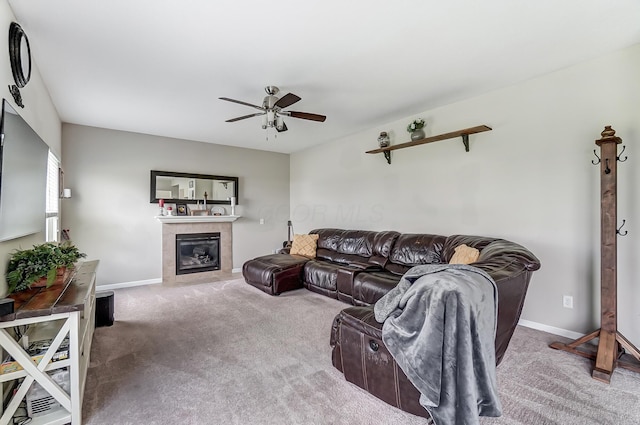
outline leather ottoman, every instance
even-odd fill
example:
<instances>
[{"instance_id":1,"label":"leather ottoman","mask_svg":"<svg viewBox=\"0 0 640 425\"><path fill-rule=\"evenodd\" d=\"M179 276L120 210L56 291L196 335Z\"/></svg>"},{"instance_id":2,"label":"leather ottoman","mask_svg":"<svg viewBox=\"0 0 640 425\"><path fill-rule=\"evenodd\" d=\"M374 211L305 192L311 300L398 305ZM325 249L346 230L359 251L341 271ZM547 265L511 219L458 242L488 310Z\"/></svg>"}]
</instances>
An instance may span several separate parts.
<instances>
[{"instance_id":1,"label":"leather ottoman","mask_svg":"<svg viewBox=\"0 0 640 425\"><path fill-rule=\"evenodd\" d=\"M416 415L430 418L429 414L419 403L420 394L396 363L384 344L382 340L382 325L375 320L373 306L365 307L350 307L343 310L335 317L332 328L330 344L332 348L332 362L335 367L343 372L345 379L393 406Z\"/></svg>"},{"instance_id":2,"label":"leather ottoman","mask_svg":"<svg viewBox=\"0 0 640 425\"><path fill-rule=\"evenodd\" d=\"M304 264L310 259L302 256L283 254L273 254L264 256L245 262L243 266L243 275L246 282L271 295L278 295L284 292L301 288L303 287L302 278L302 272Z\"/></svg>"}]
</instances>

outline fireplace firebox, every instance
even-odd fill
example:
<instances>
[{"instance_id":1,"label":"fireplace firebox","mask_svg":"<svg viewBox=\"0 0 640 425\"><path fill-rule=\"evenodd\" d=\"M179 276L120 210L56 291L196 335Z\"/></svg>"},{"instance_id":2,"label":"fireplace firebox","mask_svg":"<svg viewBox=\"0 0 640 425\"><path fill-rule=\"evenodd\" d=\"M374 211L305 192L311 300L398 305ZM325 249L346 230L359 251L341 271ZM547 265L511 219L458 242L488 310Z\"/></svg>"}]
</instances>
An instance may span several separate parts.
<instances>
[{"instance_id":1,"label":"fireplace firebox","mask_svg":"<svg viewBox=\"0 0 640 425\"><path fill-rule=\"evenodd\" d=\"M220 270L220 232L214 233L206 233L176 234L176 275L205 272L208 271Z\"/></svg>"}]
</instances>

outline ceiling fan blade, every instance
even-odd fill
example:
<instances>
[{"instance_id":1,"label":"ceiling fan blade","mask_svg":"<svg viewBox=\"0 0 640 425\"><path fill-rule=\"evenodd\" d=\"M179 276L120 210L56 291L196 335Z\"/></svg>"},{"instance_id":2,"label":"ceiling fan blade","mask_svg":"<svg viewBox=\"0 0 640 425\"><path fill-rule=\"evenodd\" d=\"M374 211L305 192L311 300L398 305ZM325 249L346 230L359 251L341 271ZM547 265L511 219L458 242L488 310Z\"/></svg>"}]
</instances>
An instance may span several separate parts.
<instances>
[{"instance_id":1,"label":"ceiling fan blade","mask_svg":"<svg viewBox=\"0 0 640 425\"><path fill-rule=\"evenodd\" d=\"M287 125L286 127L286 123L283 122L283 127L280 131L277 127L275 127L278 133L279 132L283 132L288 130Z\"/></svg>"},{"instance_id":2,"label":"ceiling fan blade","mask_svg":"<svg viewBox=\"0 0 640 425\"><path fill-rule=\"evenodd\" d=\"M285 108L301 100L302 99L298 96L294 94L290 93L288 93L278 100L274 105L274 107Z\"/></svg>"},{"instance_id":3,"label":"ceiling fan blade","mask_svg":"<svg viewBox=\"0 0 640 425\"><path fill-rule=\"evenodd\" d=\"M322 122L326 121L326 116L317 114L303 112L289 111L288 110L288 115L292 117L297 118L315 121Z\"/></svg>"},{"instance_id":4,"label":"ceiling fan blade","mask_svg":"<svg viewBox=\"0 0 640 425\"><path fill-rule=\"evenodd\" d=\"M261 110L265 110L266 109L261 106L254 105L249 103L237 100L225 97L220 97L219 99L235 103L240 104L251 107Z\"/></svg>"},{"instance_id":5,"label":"ceiling fan blade","mask_svg":"<svg viewBox=\"0 0 640 425\"><path fill-rule=\"evenodd\" d=\"M264 112L260 113L256 113L248 115L238 117L227 120L224 122L234 122L245 119L257 116L263 115L266 113Z\"/></svg>"}]
</instances>

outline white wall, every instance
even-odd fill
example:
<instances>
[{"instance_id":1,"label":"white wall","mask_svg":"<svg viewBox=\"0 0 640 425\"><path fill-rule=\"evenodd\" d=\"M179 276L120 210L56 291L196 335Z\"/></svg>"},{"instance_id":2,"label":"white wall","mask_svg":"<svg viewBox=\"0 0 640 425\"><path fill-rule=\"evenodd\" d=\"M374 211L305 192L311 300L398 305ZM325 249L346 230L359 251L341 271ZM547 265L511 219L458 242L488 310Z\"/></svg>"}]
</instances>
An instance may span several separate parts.
<instances>
[{"instance_id":1,"label":"white wall","mask_svg":"<svg viewBox=\"0 0 640 425\"><path fill-rule=\"evenodd\" d=\"M161 278L161 224L152 217L158 215L158 204L150 204L150 170L156 170L234 176L239 177L239 196L236 214L244 216L233 223L233 268L240 268L246 260L268 253L281 246L287 235L286 223L289 217L289 155L182 140L68 124L64 124L62 130L65 186L71 188L73 197L62 202L62 228L70 230L71 238L83 252L100 261L97 278L98 285L136 282ZM259 218L265 218L265 224L259 225Z\"/></svg>"},{"instance_id":2,"label":"white wall","mask_svg":"<svg viewBox=\"0 0 640 425\"><path fill-rule=\"evenodd\" d=\"M32 69L30 81L25 87L20 90L25 108L21 108L16 105L7 85L15 84L12 73L8 55L7 39L10 24L15 18L6 0L0 0L0 33L5 34L4 41L5 45L0 56L0 76L2 96L10 102L14 108L30 125L59 157L61 150L61 124L56 110L40 75L35 61L32 54ZM45 234L35 234L25 237L0 243L0 293L5 295L7 287L4 277L10 254L14 249L28 248L45 240ZM28 38L29 34L29 28L23 26ZM31 44L32 51L38 47Z\"/></svg>"},{"instance_id":3,"label":"white wall","mask_svg":"<svg viewBox=\"0 0 640 425\"><path fill-rule=\"evenodd\" d=\"M364 132L291 155L291 196L292 218L297 233L320 227L330 227L442 234L471 234L501 237L523 244L541 259L542 267L533 277L522 318L544 324L583 333L599 328L599 292L600 226L599 168L591 164L595 142L605 125L612 125L627 147L628 161L618 166L618 215L620 224L624 218L629 236L618 238L619 329L636 344L640 346L640 267L637 259L640 254L640 197L638 193L640 150L640 44L630 48L520 84L373 128ZM460 138L394 151L389 166L381 154L371 155L363 152L376 148L379 131L389 131L393 144L409 141L406 125L418 116L426 119L428 136L483 124L493 127L493 131L470 136L470 153L465 153ZM562 308L562 295L574 296L574 310ZM437 81L416 81L415 87L437 83Z\"/></svg>"}]
</instances>

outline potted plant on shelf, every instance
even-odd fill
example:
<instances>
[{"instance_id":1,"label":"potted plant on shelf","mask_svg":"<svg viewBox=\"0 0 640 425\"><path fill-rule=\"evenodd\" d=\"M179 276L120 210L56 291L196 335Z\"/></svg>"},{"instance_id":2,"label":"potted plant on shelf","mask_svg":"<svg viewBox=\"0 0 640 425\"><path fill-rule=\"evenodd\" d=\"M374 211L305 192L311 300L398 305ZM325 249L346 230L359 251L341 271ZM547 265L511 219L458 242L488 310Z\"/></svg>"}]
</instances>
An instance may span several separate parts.
<instances>
[{"instance_id":1,"label":"potted plant on shelf","mask_svg":"<svg viewBox=\"0 0 640 425\"><path fill-rule=\"evenodd\" d=\"M56 283L64 283L74 265L80 258L85 258L86 254L80 252L76 246L68 242L60 244L48 242L39 245L35 245L30 249L14 251L10 259L6 274L9 293L22 291L34 287L49 287Z\"/></svg>"},{"instance_id":2,"label":"potted plant on shelf","mask_svg":"<svg viewBox=\"0 0 640 425\"><path fill-rule=\"evenodd\" d=\"M425 122L423 118L418 118L412 122L407 126L407 130L411 135L411 141L419 140L425 138L425 133L423 129Z\"/></svg>"}]
</instances>

